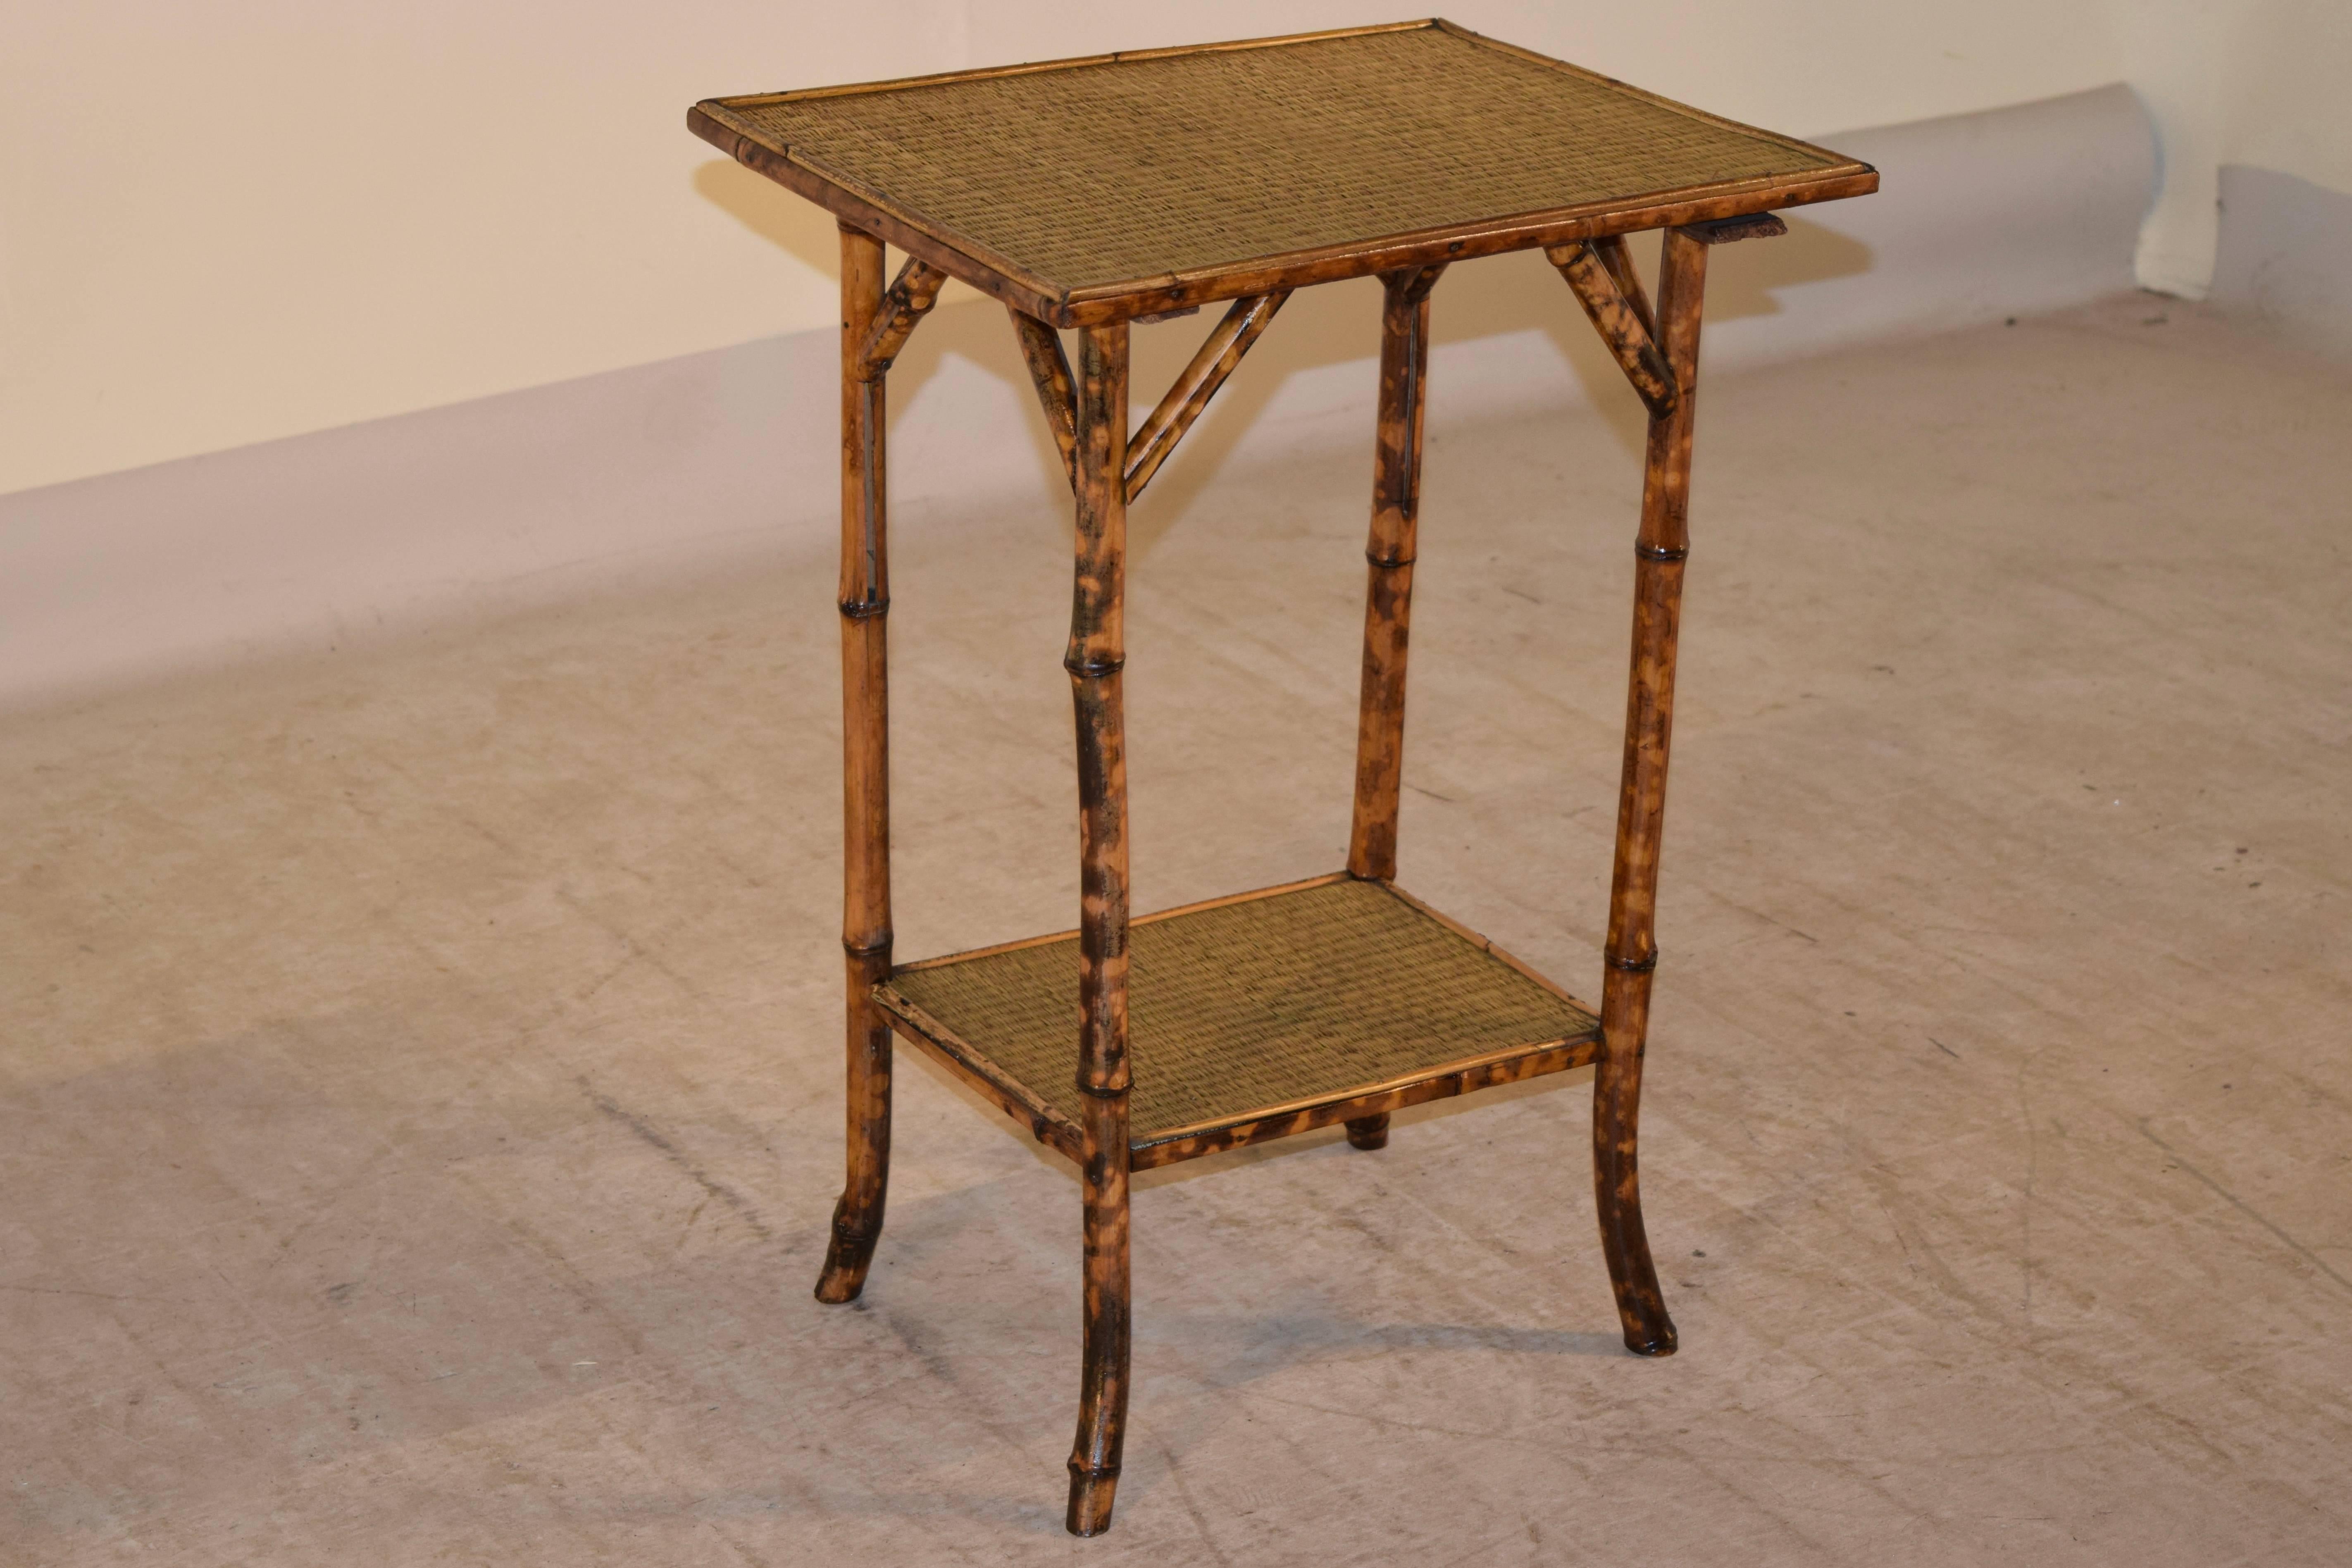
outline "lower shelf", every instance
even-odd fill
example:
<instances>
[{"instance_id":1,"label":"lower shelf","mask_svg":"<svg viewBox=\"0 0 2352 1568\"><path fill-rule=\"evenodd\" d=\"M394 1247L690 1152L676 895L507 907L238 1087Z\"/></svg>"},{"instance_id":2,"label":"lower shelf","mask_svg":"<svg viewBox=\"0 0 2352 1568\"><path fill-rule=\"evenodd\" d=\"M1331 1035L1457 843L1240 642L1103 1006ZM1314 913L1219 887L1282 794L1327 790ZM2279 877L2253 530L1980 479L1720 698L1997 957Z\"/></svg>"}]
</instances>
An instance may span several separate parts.
<instances>
[{"instance_id":1,"label":"lower shelf","mask_svg":"<svg viewBox=\"0 0 2352 1568\"><path fill-rule=\"evenodd\" d=\"M1388 885L1340 874L1141 917L1130 922L1129 1028L1131 1163L1139 1170L1591 1062L1600 1035L1594 1014L1569 994L1475 934ZM898 1031L1003 1108L1040 1140L1075 1160L1080 1157L1076 1069L1077 940L1074 931L900 966L873 993Z\"/></svg>"}]
</instances>

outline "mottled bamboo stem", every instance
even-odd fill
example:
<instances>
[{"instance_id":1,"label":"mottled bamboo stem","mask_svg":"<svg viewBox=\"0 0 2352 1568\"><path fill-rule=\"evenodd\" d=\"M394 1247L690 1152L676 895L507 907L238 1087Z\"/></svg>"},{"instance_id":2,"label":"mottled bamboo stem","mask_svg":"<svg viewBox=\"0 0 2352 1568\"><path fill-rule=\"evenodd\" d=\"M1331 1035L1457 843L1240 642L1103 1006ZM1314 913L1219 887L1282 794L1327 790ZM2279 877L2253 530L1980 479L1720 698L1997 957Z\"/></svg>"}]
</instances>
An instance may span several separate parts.
<instances>
[{"instance_id":1,"label":"mottled bamboo stem","mask_svg":"<svg viewBox=\"0 0 2352 1568\"><path fill-rule=\"evenodd\" d=\"M889 975L892 940L889 886L887 653L887 590L885 472L886 382L882 374L864 375L864 352L883 302L883 245L878 239L845 226L841 230L843 527L838 603L842 617L845 842L845 946L847 981L846 1172L816 1297L835 1305L854 1300L862 1289L884 1219L890 1133L892 1038L887 1018L871 999L871 988Z\"/></svg>"},{"instance_id":2,"label":"mottled bamboo stem","mask_svg":"<svg viewBox=\"0 0 2352 1568\"><path fill-rule=\"evenodd\" d=\"M1076 487L1076 439L1073 376L1058 333L1052 326L1016 309L1008 309L1048 426L1070 481Z\"/></svg>"},{"instance_id":3,"label":"mottled bamboo stem","mask_svg":"<svg viewBox=\"0 0 2352 1568\"><path fill-rule=\"evenodd\" d=\"M1680 598L1687 548L1686 517L1706 247L1703 238L1680 228L1665 232L1657 308L1662 344L1680 394L1673 411L1650 422L1642 518L1636 545L1636 580L1625 743L1603 987L1601 1054L1596 1068L1593 1131L1596 1194L1601 1236L1626 1344L1638 1354L1664 1355L1676 1349L1676 1332L1664 1304L1641 1214L1636 1153L1639 1097L1653 975L1656 961L1654 914L1671 727Z\"/></svg>"},{"instance_id":4,"label":"mottled bamboo stem","mask_svg":"<svg viewBox=\"0 0 2352 1568\"><path fill-rule=\"evenodd\" d=\"M1547 256L1571 286L1591 321L1654 420L1671 415L1678 394L1672 370L1655 342L1653 328L1621 289L1612 271L1591 247L1580 242L1548 247Z\"/></svg>"},{"instance_id":5,"label":"mottled bamboo stem","mask_svg":"<svg viewBox=\"0 0 2352 1568\"><path fill-rule=\"evenodd\" d=\"M1359 879L1395 879L1411 595L1416 543L1430 317L1429 294L1443 267L1386 273L1372 509L1368 546L1369 579L1360 706L1360 737L1348 869Z\"/></svg>"},{"instance_id":6,"label":"mottled bamboo stem","mask_svg":"<svg viewBox=\"0 0 2352 1568\"><path fill-rule=\"evenodd\" d=\"M1065 662L1074 688L1081 821L1080 1019L1076 1083L1083 1103L1082 1138L1084 1340L1081 1403L1073 1452L1066 1527L1073 1535L1097 1535L1111 1524L1129 1388L1130 1304L1129 1209L1130 1077L1128 1061L1129 842L1121 682L1126 510L1124 475L1128 427L1129 327L1122 322L1083 330L1075 403L1076 555L1071 636Z\"/></svg>"},{"instance_id":7,"label":"mottled bamboo stem","mask_svg":"<svg viewBox=\"0 0 2352 1568\"><path fill-rule=\"evenodd\" d=\"M1131 505L1288 299L1287 291L1236 300L1129 444L1132 454L1125 477L1125 498Z\"/></svg>"}]
</instances>

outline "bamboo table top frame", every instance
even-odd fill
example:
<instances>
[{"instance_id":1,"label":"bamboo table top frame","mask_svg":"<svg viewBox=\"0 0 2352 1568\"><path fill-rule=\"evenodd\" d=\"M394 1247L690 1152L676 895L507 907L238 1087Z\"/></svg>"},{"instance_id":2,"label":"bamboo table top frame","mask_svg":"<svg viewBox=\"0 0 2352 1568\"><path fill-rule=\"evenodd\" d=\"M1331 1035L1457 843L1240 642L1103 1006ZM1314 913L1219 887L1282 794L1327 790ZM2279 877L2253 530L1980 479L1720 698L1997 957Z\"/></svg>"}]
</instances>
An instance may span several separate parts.
<instances>
[{"instance_id":1,"label":"bamboo table top frame","mask_svg":"<svg viewBox=\"0 0 2352 1568\"><path fill-rule=\"evenodd\" d=\"M1777 209L1874 190L1870 167L1801 142L1738 124L1434 19L1319 34L1094 57L899 80L704 100L689 112L689 128L732 157L921 260L1037 319L1069 328L1431 263Z\"/></svg>"},{"instance_id":2,"label":"bamboo table top frame","mask_svg":"<svg viewBox=\"0 0 2352 1568\"><path fill-rule=\"evenodd\" d=\"M1634 1146L1649 1007L1706 261L1712 246L1785 232L1776 209L1874 192L1876 172L1829 151L1722 120L1438 20L703 101L688 111L692 131L840 218L842 245L843 647L847 1171L816 1296L837 1304L861 1293L882 1226L887 1183L893 1037L921 1048L1079 1168L1083 1227L1081 1394L1066 1526L1081 1536L1108 1529L1120 1468L1129 1364L1129 1180L1131 1172L1342 1121L1356 1149L1381 1149L1396 1108L1592 1064L1595 1206L1625 1343L1641 1355L1676 1349L1643 1225ZM1616 850L1597 1008L1393 885L1432 292L1452 262L1538 246L1561 274L1649 414ZM1344 871L1153 915L1130 915L1122 683L1126 511L1297 287L1376 273L1384 285L1354 816ZM889 922L886 392L890 364L951 277L1004 302L1071 483L1078 525L1068 670L1077 721L1082 908L1076 931L899 964ZM1129 324L1233 300L1190 364L1139 426L1129 419ZM1654 306L1622 237L1664 230ZM885 243L908 253L895 281L886 280ZM1075 365L1057 329L1076 329Z\"/></svg>"}]
</instances>

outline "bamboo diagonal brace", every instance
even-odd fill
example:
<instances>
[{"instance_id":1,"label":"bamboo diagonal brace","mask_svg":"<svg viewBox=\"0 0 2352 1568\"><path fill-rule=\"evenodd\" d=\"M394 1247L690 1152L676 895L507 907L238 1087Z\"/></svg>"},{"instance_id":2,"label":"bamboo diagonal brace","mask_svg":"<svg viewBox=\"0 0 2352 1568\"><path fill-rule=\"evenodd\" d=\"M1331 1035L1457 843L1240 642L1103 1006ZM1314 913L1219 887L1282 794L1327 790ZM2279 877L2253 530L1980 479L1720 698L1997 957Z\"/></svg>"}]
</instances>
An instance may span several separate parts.
<instances>
[{"instance_id":1,"label":"bamboo diagonal brace","mask_svg":"<svg viewBox=\"0 0 2352 1568\"><path fill-rule=\"evenodd\" d=\"M1612 235L1590 241L1592 250L1601 259L1628 305L1632 308L1654 342L1660 341L1656 317L1638 271L1633 262L1623 237Z\"/></svg>"},{"instance_id":2,"label":"bamboo diagonal brace","mask_svg":"<svg viewBox=\"0 0 2352 1568\"><path fill-rule=\"evenodd\" d=\"M1678 395L1675 376L1647 322L1621 289L1614 270L1590 245L1578 243L1548 247L1546 255L1569 282L1595 327L1654 418L1664 418L1674 411Z\"/></svg>"},{"instance_id":3,"label":"bamboo diagonal brace","mask_svg":"<svg viewBox=\"0 0 2352 1568\"><path fill-rule=\"evenodd\" d=\"M1051 325L1014 308L1008 307L1029 373L1037 392L1045 420L1058 449L1066 475L1076 489L1075 391L1071 369L1058 333Z\"/></svg>"},{"instance_id":4,"label":"bamboo diagonal brace","mask_svg":"<svg viewBox=\"0 0 2352 1568\"><path fill-rule=\"evenodd\" d=\"M1129 443L1130 458L1125 475L1125 496L1131 505L1288 298L1287 290L1237 300Z\"/></svg>"},{"instance_id":5,"label":"bamboo diagonal brace","mask_svg":"<svg viewBox=\"0 0 2352 1568\"><path fill-rule=\"evenodd\" d=\"M856 380L872 381L885 374L921 319L934 306L949 275L919 259L910 257L884 297L881 308L863 344L858 362Z\"/></svg>"}]
</instances>

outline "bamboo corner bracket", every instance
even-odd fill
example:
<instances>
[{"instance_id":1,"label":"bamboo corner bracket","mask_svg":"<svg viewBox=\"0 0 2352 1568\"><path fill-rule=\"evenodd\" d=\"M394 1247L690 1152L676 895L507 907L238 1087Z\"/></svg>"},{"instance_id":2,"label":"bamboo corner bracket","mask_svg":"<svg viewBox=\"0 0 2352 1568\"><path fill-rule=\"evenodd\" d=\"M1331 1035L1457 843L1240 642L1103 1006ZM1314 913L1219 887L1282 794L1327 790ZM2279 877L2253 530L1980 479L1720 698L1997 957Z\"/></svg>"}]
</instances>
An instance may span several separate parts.
<instances>
[{"instance_id":1,"label":"bamboo corner bracket","mask_svg":"<svg viewBox=\"0 0 2352 1568\"><path fill-rule=\"evenodd\" d=\"M1358 1150L1382 1148L1396 1109L1584 1065L1595 1067L1591 1154L1601 1235L1626 1345L1648 1356L1676 1349L1642 1221L1636 1150L1687 518L1702 294L1712 246L1785 232L1776 210L1874 191L1876 172L1831 152L1717 118L1438 20L702 101L688 115L693 132L835 216L841 227L843 528L840 584L845 749L847 1172L816 1297L838 1304L860 1294L883 1226L895 1039L923 1051L1078 1167L1082 1194L1081 1395L1066 1522L1079 1536L1109 1528L1120 1470L1130 1363L1130 1173L1337 1123ZM1433 293L1455 263L1538 247L1564 278L1649 415L1615 858L1598 1010L1395 885L1408 647ZM1353 818L1344 871L1150 915L1130 914L1123 693L1126 513L1297 288L1372 275L1384 284ZM1066 658L1076 717L1082 895L1076 930L907 964L893 959L889 861L885 415L889 366L952 277L1004 303L1072 489L1077 524L1072 616ZM1129 420L1130 324L1229 303L1189 364L1139 426ZM1626 234L1664 230L1654 305L1626 249ZM907 255L889 279L885 244Z\"/></svg>"}]
</instances>

